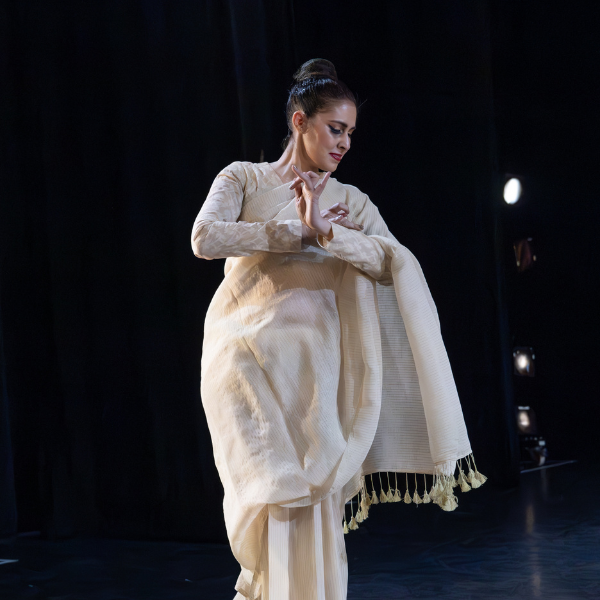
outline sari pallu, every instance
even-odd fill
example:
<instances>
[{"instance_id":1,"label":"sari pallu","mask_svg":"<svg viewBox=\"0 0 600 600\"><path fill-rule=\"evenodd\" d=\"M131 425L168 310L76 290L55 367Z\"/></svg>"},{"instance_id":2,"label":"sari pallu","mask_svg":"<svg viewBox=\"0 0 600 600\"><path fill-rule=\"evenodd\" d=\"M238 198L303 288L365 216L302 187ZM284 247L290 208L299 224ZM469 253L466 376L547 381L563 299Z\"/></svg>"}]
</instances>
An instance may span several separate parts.
<instances>
[{"instance_id":1,"label":"sari pallu","mask_svg":"<svg viewBox=\"0 0 600 600\"><path fill-rule=\"evenodd\" d=\"M393 237L374 204L358 189L330 178L320 198L321 210L341 201L349 205L351 219L365 228L358 232L333 223L333 238L304 243L292 193L266 164L234 163L218 176L193 228L192 243L196 255L205 258L226 258L225 276L207 311L203 346L201 394L213 444L215 460L225 490L224 513L231 549L243 568L236 588L247 598L260 598L265 570L265 528L274 506L286 510L317 505L336 493L344 502L353 498L349 518L340 510L340 527L346 532L358 527L377 502L434 503L446 511L457 507L456 488L466 491L486 481L475 467L457 391L440 331L439 316L417 259Z\"/></svg>"}]
</instances>

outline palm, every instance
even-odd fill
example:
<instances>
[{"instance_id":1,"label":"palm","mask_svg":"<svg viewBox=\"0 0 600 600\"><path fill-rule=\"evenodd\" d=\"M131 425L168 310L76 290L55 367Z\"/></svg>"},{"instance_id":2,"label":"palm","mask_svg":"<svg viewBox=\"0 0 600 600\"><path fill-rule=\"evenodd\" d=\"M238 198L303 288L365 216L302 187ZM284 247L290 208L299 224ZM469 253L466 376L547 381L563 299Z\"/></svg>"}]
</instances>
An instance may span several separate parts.
<instances>
[{"instance_id":1,"label":"palm","mask_svg":"<svg viewBox=\"0 0 600 600\"><path fill-rule=\"evenodd\" d=\"M297 213L302 222L312 229L318 229L322 224L323 218L319 210L319 199L331 174L329 171L320 183L319 176L315 173L311 171L305 172L297 171L299 180L294 188L295 189L296 207Z\"/></svg>"}]
</instances>

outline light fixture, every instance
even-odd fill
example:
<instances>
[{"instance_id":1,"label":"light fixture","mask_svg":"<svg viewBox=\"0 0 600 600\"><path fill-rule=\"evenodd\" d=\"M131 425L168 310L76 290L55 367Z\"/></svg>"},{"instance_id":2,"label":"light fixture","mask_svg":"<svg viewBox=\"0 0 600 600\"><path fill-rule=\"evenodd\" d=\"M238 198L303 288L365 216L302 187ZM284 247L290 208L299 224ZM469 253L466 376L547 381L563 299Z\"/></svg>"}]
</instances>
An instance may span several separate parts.
<instances>
[{"instance_id":1,"label":"light fixture","mask_svg":"<svg viewBox=\"0 0 600 600\"><path fill-rule=\"evenodd\" d=\"M537 259L532 247L532 238L524 238L526 239L521 239L514 242L513 247L515 255L517 269L520 273L531 268L532 268L534 263Z\"/></svg>"},{"instance_id":2,"label":"light fixture","mask_svg":"<svg viewBox=\"0 0 600 600\"><path fill-rule=\"evenodd\" d=\"M506 182L504 186L504 190L503 195L504 199L507 204L514 204L521 198L522 192L522 186L521 182L518 178L514 177L510 177Z\"/></svg>"},{"instance_id":3,"label":"light fixture","mask_svg":"<svg viewBox=\"0 0 600 600\"><path fill-rule=\"evenodd\" d=\"M548 450L546 446L546 442L543 437L539 435L536 416L534 410L529 406L516 406L517 427L520 443L522 467L528 467L533 462L535 466L540 467L544 464L548 455Z\"/></svg>"},{"instance_id":4,"label":"light fixture","mask_svg":"<svg viewBox=\"0 0 600 600\"><path fill-rule=\"evenodd\" d=\"M537 425L535 413L529 406L517 406L517 425L519 434L537 434Z\"/></svg>"},{"instance_id":5,"label":"light fixture","mask_svg":"<svg viewBox=\"0 0 600 600\"><path fill-rule=\"evenodd\" d=\"M534 364L535 358L532 348L528 347L516 347L513 351L514 374L516 375L532 377L535 376L535 368Z\"/></svg>"}]
</instances>

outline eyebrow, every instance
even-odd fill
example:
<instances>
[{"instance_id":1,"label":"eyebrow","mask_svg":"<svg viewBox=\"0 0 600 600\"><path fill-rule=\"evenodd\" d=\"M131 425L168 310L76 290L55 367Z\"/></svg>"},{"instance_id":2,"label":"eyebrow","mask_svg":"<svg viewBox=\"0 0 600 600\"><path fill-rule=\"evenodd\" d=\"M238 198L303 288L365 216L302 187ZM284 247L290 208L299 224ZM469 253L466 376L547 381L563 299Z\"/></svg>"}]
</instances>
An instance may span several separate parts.
<instances>
[{"instance_id":1,"label":"eyebrow","mask_svg":"<svg viewBox=\"0 0 600 600\"><path fill-rule=\"evenodd\" d=\"M338 124L345 128L348 128L348 125L344 122L337 120L333 120L333 119L330 121ZM353 127L349 129L356 129L356 127Z\"/></svg>"}]
</instances>

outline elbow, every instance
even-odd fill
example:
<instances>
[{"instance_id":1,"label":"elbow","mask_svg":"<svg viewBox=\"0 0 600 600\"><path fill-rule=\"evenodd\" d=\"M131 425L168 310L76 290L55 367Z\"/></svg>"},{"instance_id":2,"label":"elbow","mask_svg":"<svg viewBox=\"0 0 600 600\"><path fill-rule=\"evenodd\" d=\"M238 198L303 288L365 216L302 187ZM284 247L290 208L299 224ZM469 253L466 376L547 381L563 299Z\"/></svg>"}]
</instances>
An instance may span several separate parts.
<instances>
[{"instance_id":1,"label":"elbow","mask_svg":"<svg viewBox=\"0 0 600 600\"><path fill-rule=\"evenodd\" d=\"M194 255L198 258L206 258L202 255L200 245L193 240L192 241L192 250Z\"/></svg>"},{"instance_id":2,"label":"elbow","mask_svg":"<svg viewBox=\"0 0 600 600\"><path fill-rule=\"evenodd\" d=\"M215 257L210 254L205 248L200 239L196 238L197 239L192 239L192 250L195 256L202 259L211 260Z\"/></svg>"},{"instance_id":3,"label":"elbow","mask_svg":"<svg viewBox=\"0 0 600 600\"><path fill-rule=\"evenodd\" d=\"M209 260L216 258L210 250L210 245L205 243L208 231L207 227L201 224L196 224L192 232L191 239L191 245L194 255L198 258Z\"/></svg>"}]
</instances>

